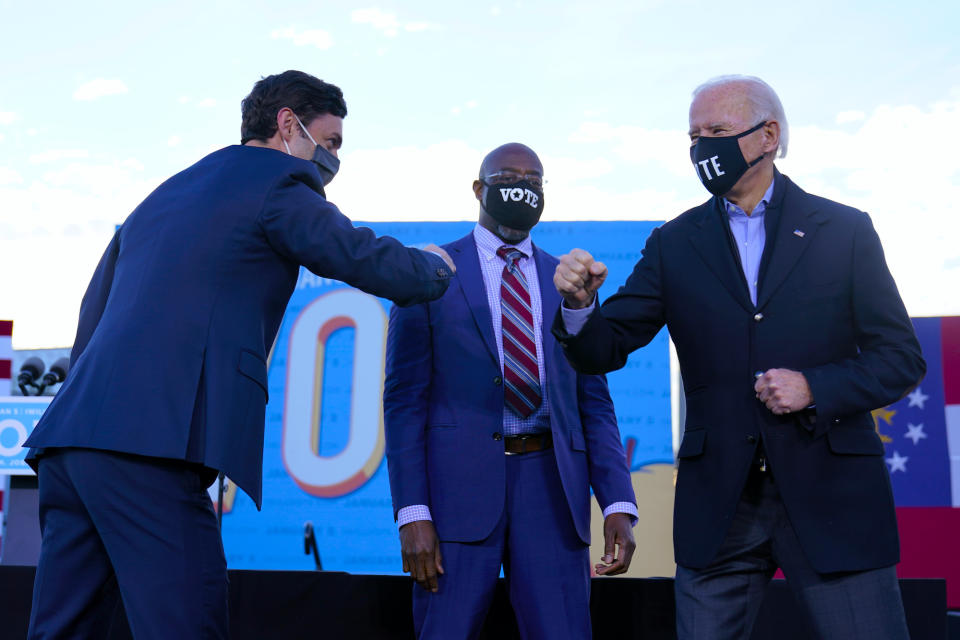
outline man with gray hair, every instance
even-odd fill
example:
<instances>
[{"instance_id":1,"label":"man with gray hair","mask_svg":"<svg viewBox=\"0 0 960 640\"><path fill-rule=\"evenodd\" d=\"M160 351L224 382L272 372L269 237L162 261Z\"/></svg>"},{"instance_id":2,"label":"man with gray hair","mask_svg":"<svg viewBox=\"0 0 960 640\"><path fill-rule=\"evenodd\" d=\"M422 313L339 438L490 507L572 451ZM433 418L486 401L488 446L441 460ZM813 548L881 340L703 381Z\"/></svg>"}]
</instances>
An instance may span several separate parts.
<instances>
[{"instance_id":1,"label":"man with gray hair","mask_svg":"<svg viewBox=\"0 0 960 640\"><path fill-rule=\"evenodd\" d=\"M570 361L581 373L600 374L622 367L631 351L646 345L665 324L677 348L685 390L687 419L678 457L674 533L678 637L682 639L748 639L768 581L781 567L818 638L909 638L894 566L900 558L896 518L883 447L869 411L896 401L917 384L926 371L913 328L884 259L879 239L866 213L804 192L775 168L774 159L787 153L787 122L777 94L759 78L724 75L696 88L689 114L692 163L712 198L653 231L631 276L620 290L598 307L595 293L606 278L606 267L578 248L561 258L553 279L564 300L552 328Z\"/></svg>"}]
</instances>

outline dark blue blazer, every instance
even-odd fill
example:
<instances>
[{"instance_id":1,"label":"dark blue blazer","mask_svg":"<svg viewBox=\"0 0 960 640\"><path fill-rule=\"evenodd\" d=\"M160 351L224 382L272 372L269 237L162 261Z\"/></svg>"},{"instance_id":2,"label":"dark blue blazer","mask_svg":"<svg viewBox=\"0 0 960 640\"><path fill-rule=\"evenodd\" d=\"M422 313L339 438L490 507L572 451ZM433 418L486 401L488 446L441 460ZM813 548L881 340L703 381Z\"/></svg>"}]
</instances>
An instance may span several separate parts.
<instances>
[{"instance_id":1,"label":"dark blue blazer","mask_svg":"<svg viewBox=\"0 0 960 640\"><path fill-rule=\"evenodd\" d=\"M674 525L675 555L681 565L701 569L713 559L731 523L758 441L762 438L784 504L807 557L819 572L850 571L893 565L899 558L896 518L883 447L869 411L898 400L923 377L926 368L910 321L884 259L881 243L866 213L806 193L778 171L772 200L767 209L767 242L761 266L757 306L752 304L717 197L654 230L628 282L596 311L576 338L566 334L559 315L553 328L571 362L581 371L597 374L622 367L631 351L646 345L665 323L677 348L686 396L686 425L680 449ZM806 376L814 397L815 411L783 416L772 415L754 396L754 374L772 368L798 369Z\"/></svg>"},{"instance_id":2,"label":"dark blue blazer","mask_svg":"<svg viewBox=\"0 0 960 640\"><path fill-rule=\"evenodd\" d=\"M505 457L502 439L504 395L497 345L475 241L472 234L445 246L457 266L457 273L444 297L429 303L391 310L387 344L384 414L388 463L394 511L415 504L428 504L441 541L470 542L485 539L498 523L505 503ZM605 377L577 374L564 359L561 349L549 331L542 333L554 449L564 491L579 537L588 544L590 536L590 486L603 507L618 501L635 503L628 467ZM534 246L544 317L551 318L561 300L551 281L558 260Z\"/></svg>"},{"instance_id":3,"label":"dark blue blazer","mask_svg":"<svg viewBox=\"0 0 960 640\"><path fill-rule=\"evenodd\" d=\"M134 210L112 239L90 283L82 303L69 376L25 445L32 447L85 447L197 462L226 473L260 505L264 415L268 389L266 360L302 264L320 276L337 279L402 305L421 302L441 296L450 281L446 266L438 256L407 248L391 238L377 238L369 229L357 228L324 197L320 175L312 163L269 149L235 145L213 153L165 182Z\"/></svg>"}]
</instances>

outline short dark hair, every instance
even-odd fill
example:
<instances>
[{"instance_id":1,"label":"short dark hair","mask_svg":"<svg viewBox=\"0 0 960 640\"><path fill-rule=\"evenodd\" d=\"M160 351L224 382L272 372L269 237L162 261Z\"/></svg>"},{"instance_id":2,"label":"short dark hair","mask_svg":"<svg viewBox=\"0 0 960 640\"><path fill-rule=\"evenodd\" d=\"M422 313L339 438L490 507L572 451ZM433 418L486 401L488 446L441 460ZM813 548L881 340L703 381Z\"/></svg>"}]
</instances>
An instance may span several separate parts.
<instances>
[{"instance_id":1,"label":"short dark hair","mask_svg":"<svg viewBox=\"0 0 960 640\"><path fill-rule=\"evenodd\" d=\"M277 131L276 117L279 110L288 106L303 122L304 126L308 126L318 115L330 114L343 118L348 114L341 90L336 86L300 71L289 70L282 73L264 77L255 84L252 91L241 103L242 122L241 127L241 144L254 140L264 141L272 137Z\"/></svg>"}]
</instances>

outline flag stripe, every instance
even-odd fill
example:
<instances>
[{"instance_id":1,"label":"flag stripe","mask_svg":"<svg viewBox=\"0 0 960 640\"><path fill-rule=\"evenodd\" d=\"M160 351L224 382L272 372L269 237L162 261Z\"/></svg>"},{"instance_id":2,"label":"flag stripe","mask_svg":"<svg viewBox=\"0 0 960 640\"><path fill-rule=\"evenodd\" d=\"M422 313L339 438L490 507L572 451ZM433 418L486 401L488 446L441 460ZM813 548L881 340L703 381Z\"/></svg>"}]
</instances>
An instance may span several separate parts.
<instances>
[{"instance_id":1,"label":"flag stripe","mask_svg":"<svg viewBox=\"0 0 960 640\"><path fill-rule=\"evenodd\" d=\"M960 316L941 317L941 342L943 366L945 404L950 405L960 404Z\"/></svg>"}]
</instances>

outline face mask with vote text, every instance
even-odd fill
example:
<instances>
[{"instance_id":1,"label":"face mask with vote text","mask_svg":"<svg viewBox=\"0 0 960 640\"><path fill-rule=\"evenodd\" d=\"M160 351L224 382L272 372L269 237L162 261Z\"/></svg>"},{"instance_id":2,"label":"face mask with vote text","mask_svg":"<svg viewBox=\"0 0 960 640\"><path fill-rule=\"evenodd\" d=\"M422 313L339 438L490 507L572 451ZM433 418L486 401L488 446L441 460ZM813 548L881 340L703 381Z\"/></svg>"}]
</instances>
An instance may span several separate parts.
<instances>
[{"instance_id":1,"label":"face mask with vote text","mask_svg":"<svg viewBox=\"0 0 960 640\"><path fill-rule=\"evenodd\" d=\"M716 196L722 196L731 190L748 169L763 160L764 154L748 163L744 157L739 144L739 139L756 131L766 124L765 121L737 135L718 137L698 137L696 143L690 147L690 156L701 182L710 193Z\"/></svg>"},{"instance_id":2,"label":"face mask with vote text","mask_svg":"<svg viewBox=\"0 0 960 640\"><path fill-rule=\"evenodd\" d=\"M508 184L489 184L485 182L486 190L482 204L483 208L492 218L505 227L516 230L527 231L533 228L538 222L542 214L544 203L543 191L535 187L527 180L523 180Z\"/></svg>"}]
</instances>

